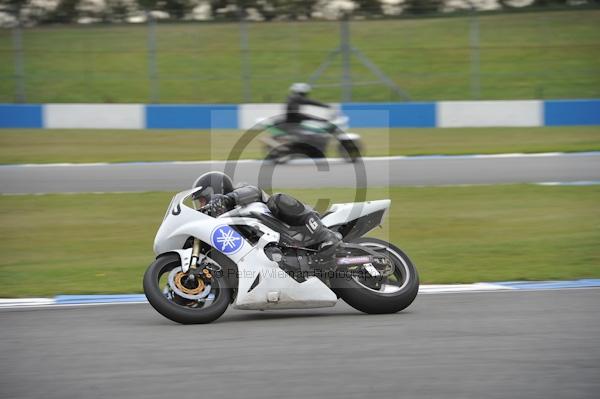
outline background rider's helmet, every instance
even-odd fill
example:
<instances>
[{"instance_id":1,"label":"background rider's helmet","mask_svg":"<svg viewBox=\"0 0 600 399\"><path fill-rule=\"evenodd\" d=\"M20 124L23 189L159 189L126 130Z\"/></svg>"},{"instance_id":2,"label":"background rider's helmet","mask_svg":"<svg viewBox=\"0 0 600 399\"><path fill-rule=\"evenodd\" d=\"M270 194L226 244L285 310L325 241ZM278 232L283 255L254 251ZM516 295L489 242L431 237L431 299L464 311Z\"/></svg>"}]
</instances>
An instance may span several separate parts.
<instances>
[{"instance_id":1,"label":"background rider's helmet","mask_svg":"<svg viewBox=\"0 0 600 399\"><path fill-rule=\"evenodd\" d=\"M193 197L196 207L201 207L205 205L210 201L214 194L226 194L233 191L233 184L230 178L222 172L207 172L199 177L194 183L193 188L202 187L202 189L194 193Z\"/></svg>"},{"instance_id":2,"label":"background rider's helmet","mask_svg":"<svg viewBox=\"0 0 600 399\"><path fill-rule=\"evenodd\" d=\"M290 86L290 92L296 94L306 95L307 94L311 91L311 87L309 84L305 83L295 83Z\"/></svg>"}]
</instances>

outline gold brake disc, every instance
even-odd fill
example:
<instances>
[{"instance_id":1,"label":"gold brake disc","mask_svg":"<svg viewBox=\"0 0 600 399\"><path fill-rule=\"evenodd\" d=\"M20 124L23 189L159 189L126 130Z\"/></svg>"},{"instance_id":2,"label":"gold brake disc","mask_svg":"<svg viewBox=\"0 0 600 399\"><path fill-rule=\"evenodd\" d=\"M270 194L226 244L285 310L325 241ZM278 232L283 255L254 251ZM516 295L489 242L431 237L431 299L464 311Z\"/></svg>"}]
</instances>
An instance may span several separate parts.
<instances>
[{"instance_id":1,"label":"gold brake disc","mask_svg":"<svg viewBox=\"0 0 600 399\"><path fill-rule=\"evenodd\" d=\"M185 287L182 282L182 278L186 278L186 274L183 272L178 272L175 276L174 280L176 287L184 293L190 295L198 295L204 290L205 286L204 282L200 279L196 277L197 287L192 289Z\"/></svg>"}]
</instances>

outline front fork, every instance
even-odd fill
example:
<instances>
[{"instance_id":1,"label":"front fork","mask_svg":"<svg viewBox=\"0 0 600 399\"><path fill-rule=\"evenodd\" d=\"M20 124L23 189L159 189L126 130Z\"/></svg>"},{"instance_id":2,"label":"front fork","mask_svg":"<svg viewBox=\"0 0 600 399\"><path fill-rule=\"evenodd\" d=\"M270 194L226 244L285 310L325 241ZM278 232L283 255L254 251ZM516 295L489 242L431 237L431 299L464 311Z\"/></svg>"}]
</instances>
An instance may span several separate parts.
<instances>
[{"instance_id":1,"label":"front fork","mask_svg":"<svg viewBox=\"0 0 600 399\"><path fill-rule=\"evenodd\" d=\"M200 245L200 240L194 237L192 248L183 249L174 251L180 256L182 271L186 274L190 268L194 267L195 268L197 264L199 259Z\"/></svg>"},{"instance_id":2,"label":"front fork","mask_svg":"<svg viewBox=\"0 0 600 399\"><path fill-rule=\"evenodd\" d=\"M200 246L200 242L201 241L196 238L193 239L192 253L190 263L188 267L196 266L197 263L199 258ZM184 270L185 273L188 270Z\"/></svg>"},{"instance_id":3,"label":"front fork","mask_svg":"<svg viewBox=\"0 0 600 399\"><path fill-rule=\"evenodd\" d=\"M182 273L187 273L191 269L196 269L200 260L201 272L206 278L212 278L211 271L222 271L221 266L213 261L205 255L200 256L201 241L194 237L192 248L190 249L176 251L180 254L182 269ZM194 274L198 273L192 272Z\"/></svg>"}]
</instances>

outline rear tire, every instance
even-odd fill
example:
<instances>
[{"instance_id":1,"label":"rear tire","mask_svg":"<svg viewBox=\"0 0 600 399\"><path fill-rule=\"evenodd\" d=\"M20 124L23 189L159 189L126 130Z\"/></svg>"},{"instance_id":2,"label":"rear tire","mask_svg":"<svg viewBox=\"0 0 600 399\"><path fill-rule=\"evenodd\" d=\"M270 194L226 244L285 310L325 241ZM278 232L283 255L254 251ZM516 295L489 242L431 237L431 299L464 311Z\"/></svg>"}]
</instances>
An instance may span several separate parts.
<instances>
[{"instance_id":1,"label":"rear tire","mask_svg":"<svg viewBox=\"0 0 600 399\"><path fill-rule=\"evenodd\" d=\"M170 254L157 258L148 268L143 279L143 286L145 295L152 307L165 317L175 322L183 324L202 324L209 323L219 318L226 310L230 302L231 296L231 290L228 286L223 276L214 276L214 280L219 287L218 294L210 306L197 308L190 308L174 303L167 298L159 286L159 280L162 275L174 268L181 266L181 262L178 254Z\"/></svg>"},{"instance_id":2,"label":"rear tire","mask_svg":"<svg viewBox=\"0 0 600 399\"><path fill-rule=\"evenodd\" d=\"M406 277L398 291L391 293L379 292L362 284L355 278L337 278L332 282L336 293L347 303L354 308L360 311L371 314L380 314L395 313L408 307L414 300L417 295L419 287L419 279L417 271L408 256L401 250L392 244L380 239L366 237L355 240L354 243L361 244L370 244L369 247L375 249L386 249L386 254L394 260L396 271L402 271Z\"/></svg>"}]
</instances>

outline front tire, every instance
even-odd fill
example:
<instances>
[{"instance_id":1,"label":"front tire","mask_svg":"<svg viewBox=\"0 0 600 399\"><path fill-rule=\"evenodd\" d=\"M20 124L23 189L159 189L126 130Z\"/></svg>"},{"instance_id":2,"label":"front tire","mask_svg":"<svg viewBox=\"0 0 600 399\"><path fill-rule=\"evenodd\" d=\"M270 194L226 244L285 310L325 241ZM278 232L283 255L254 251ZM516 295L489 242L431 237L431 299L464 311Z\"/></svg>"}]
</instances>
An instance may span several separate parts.
<instances>
[{"instance_id":1,"label":"front tire","mask_svg":"<svg viewBox=\"0 0 600 399\"><path fill-rule=\"evenodd\" d=\"M367 237L358 239L353 242L381 252L390 257L394 262L395 269L393 275L397 285L384 285L378 289L372 286L356 277L335 278L334 284L336 293L347 303L354 308L365 313L374 314L380 314L395 313L408 307L415 300L419 287L419 278L416 269L407 255L396 246L380 239Z\"/></svg>"},{"instance_id":2,"label":"front tire","mask_svg":"<svg viewBox=\"0 0 600 399\"><path fill-rule=\"evenodd\" d=\"M143 286L145 295L152 307L165 317L175 322L183 324L202 324L209 323L217 319L224 313L228 306L231 298L231 290L228 286L223 276L213 274L213 280L216 287L216 294L209 306L204 306L192 305L197 307L188 307L192 301L187 301L183 298L171 294L170 300L160 285L161 277L182 265L178 254L169 254L158 258L148 267L143 279Z\"/></svg>"},{"instance_id":3,"label":"front tire","mask_svg":"<svg viewBox=\"0 0 600 399\"><path fill-rule=\"evenodd\" d=\"M352 162L353 163L360 159L362 155L362 145L359 141L351 140L343 140L339 141L338 148L338 152L340 156L348 162Z\"/></svg>"}]
</instances>

